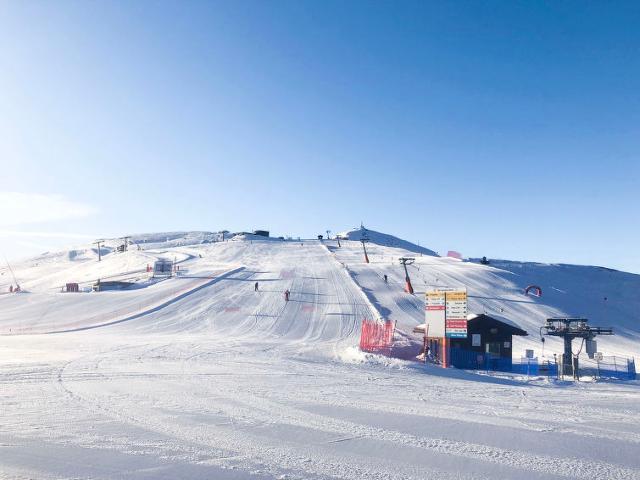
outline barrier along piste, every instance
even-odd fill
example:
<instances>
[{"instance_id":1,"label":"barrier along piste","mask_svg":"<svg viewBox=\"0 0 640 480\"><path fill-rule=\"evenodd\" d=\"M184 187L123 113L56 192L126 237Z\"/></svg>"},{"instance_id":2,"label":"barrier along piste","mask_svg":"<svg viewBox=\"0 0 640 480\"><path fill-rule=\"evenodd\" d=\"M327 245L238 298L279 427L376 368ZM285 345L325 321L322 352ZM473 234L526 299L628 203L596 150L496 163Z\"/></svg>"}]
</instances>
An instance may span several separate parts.
<instances>
[{"instance_id":1,"label":"barrier along piste","mask_svg":"<svg viewBox=\"0 0 640 480\"><path fill-rule=\"evenodd\" d=\"M365 352L385 355L389 356L391 353L395 328L395 322L389 321L382 321L363 319L361 328L360 349Z\"/></svg>"}]
</instances>

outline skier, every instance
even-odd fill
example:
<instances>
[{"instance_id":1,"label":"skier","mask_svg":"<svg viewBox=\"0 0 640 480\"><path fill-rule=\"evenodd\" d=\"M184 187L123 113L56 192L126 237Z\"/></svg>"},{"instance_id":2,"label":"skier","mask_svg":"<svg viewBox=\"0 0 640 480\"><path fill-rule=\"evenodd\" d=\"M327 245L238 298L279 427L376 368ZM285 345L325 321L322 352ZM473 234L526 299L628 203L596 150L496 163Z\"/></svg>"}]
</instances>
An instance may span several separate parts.
<instances>
[{"instance_id":1,"label":"skier","mask_svg":"<svg viewBox=\"0 0 640 480\"><path fill-rule=\"evenodd\" d=\"M259 289L259 283L257 282L255 282L254 286L254 290L256 293Z\"/></svg>"},{"instance_id":2,"label":"skier","mask_svg":"<svg viewBox=\"0 0 640 480\"><path fill-rule=\"evenodd\" d=\"M284 298L286 302L288 302L290 297L290 292L287 288L284 292Z\"/></svg>"},{"instance_id":3,"label":"skier","mask_svg":"<svg viewBox=\"0 0 640 480\"><path fill-rule=\"evenodd\" d=\"M388 279L387 274L384 274L383 279L384 277L384 282L387 283L388 283Z\"/></svg>"}]
</instances>

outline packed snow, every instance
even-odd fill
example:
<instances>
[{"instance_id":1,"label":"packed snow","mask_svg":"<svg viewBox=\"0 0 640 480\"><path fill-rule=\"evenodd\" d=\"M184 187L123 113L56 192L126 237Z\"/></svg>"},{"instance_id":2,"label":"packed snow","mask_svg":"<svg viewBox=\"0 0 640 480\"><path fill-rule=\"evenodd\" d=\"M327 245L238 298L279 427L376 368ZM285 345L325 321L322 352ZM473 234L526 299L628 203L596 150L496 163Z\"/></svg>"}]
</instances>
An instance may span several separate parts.
<instances>
[{"instance_id":1,"label":"packed snow","mask_svg":"<svg viewBox=\"0 0 640 480\"><path fill-rule=\"evenodd\" d=\"M569 382L449 369L361 352L357 347L362 318L382 318L397 321L399 338L418 343L411 330L424 321L424 290L439 286L467 286L471 312L489 314L527 330L530 336L514 339L514 356L531 347L542 355L538 329L547 317L585 315L594 325L613 326L616 336L599 339L600 350L608 354L639 357L640 276L603 268L496 261L488 265L438 256L435 252L385 234L367 231L370 264L364 263L359 228L343 234L343 240L276 240L243 233L228 236L207 232L181 232L134 236L128 252L117 253L118 240L105 242L100 263L94 244L14 263L0 272L0 478L273 479L351 479L640 478L640 393L638 381ZM146 267L158 259L171 259L183 273L167 279L151 279ZM120 291L88 292L97 278L136 282L136 288ZM403 293L404 273L397 260L404 255L417 259L410 269L416 295ZM524 296L524 288L532 283L543 287L543 297ZM67 282L78 282L84 292L67 293L60 291ZM561 352L559 343L547 341L545 355ZM6 294L15 274L22 292ZM282 295L287 288L292 294L288 303Z\"/></svg>"}]
</instances>

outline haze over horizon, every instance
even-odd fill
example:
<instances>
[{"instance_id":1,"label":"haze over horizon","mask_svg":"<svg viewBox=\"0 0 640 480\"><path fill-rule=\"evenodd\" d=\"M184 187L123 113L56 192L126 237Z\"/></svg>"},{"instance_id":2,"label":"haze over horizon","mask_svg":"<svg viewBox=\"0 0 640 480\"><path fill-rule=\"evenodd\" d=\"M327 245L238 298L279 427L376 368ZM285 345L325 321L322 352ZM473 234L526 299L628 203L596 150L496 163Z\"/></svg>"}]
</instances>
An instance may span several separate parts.
<instances>
[{"instance_id":1,"label":"haze over horizon","mask_svg":"<svg viewBox=\"0 0 640 480\"><path fill-rule=\"evenodd\" d=\"M197 3L143 2L7 2L0 5L0 163L0 254L15 259L104 237L159 231L269 228L276 235L312 237L330 228L334 233L361 224L443 253L455 249L465 256L597 265L640 273L638 194L640 175L638 123L640 116L639 4L633 2L605 3L407 2L402 3L246 1Z\"/></svg>"}]
</instances>

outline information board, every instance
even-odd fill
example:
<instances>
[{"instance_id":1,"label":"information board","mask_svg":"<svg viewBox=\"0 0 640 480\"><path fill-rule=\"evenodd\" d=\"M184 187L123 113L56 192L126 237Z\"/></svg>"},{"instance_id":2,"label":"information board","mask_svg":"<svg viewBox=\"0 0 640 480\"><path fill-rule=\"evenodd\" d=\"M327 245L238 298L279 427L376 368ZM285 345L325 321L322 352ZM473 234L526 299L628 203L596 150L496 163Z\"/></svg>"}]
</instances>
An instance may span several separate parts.
<instances>
[{"instance_id":1,"label":"information board","mask_svg":"<svg viewBox=\"0 0 640 480\"><path fill-rule=\"evenodd\" d=\"M428 337L434 337L467 338L467 293L466 288L461 289L449 288L441 288L426 291L425 322L428 327Z\"/></svg>"},{"instance_id":2,"label":"information board","mask_svg":"<svg viewBox=\"0 0 640 480\"><path fill-rule=\"evenodd\" d=\"M466 289L458 289L449 292L445 292L446 301L445 320L446 336L452 338L467 338L467 293Z\"/></svg>"},{"instance_id":3,"label":"information board","mask_svg":"<svg viewBox=\"0 0 640 480\"><path fill-rule=\"evenodd\" d=\"M445 337L445 310L446 306L445 297L445 292L441 290L430 290L426 292L425 322L428 327L428 337Z\"/></svg>"}]
</instances>

